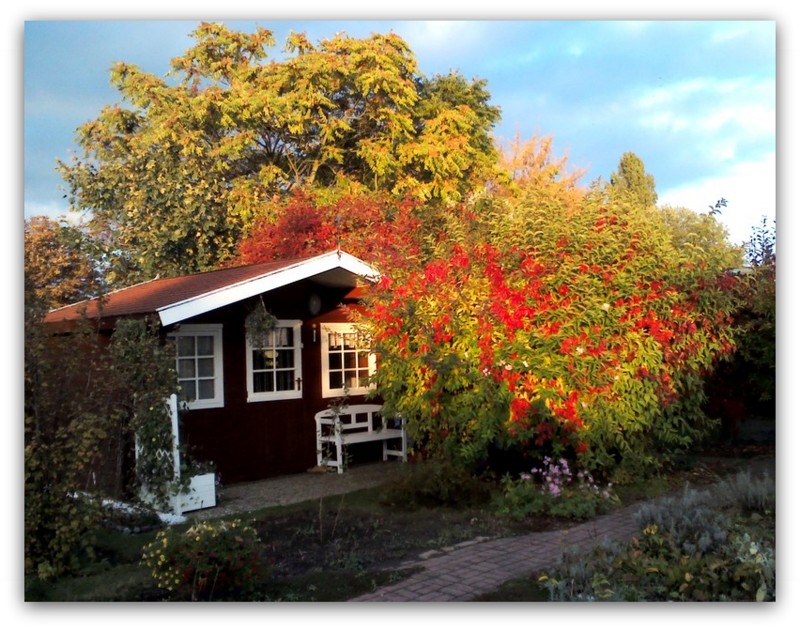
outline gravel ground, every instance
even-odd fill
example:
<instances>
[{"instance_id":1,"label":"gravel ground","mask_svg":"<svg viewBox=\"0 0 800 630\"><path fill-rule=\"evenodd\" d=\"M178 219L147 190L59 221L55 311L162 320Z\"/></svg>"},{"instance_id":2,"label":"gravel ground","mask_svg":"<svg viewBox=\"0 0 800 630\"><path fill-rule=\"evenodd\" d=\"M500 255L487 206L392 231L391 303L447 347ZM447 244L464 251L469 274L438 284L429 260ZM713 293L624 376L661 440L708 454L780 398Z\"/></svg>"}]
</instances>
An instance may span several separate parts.
<instances>
[{"instance_id":1,"label":"gravel ground","mask_svg":"<svg viewBox=\"0 0 800 630\"><path fill-rule=\"evenodd\" d=\"M379 462L352 466L342 474L326 471L316 471L279 477L258 481L219 487L217 493L217 507L185 513L188 519L203 520L270 507L291 504L350 492L380 485L399 472L402 464L398 462Z\"/></svg>"}]
</instances>

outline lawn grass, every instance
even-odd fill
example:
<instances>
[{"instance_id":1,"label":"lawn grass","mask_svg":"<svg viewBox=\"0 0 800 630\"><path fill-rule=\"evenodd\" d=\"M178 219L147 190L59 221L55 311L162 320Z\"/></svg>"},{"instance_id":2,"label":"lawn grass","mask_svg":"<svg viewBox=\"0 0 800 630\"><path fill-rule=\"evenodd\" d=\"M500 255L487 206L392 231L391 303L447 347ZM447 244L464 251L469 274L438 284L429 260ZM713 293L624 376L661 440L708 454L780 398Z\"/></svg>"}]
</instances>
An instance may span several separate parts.
<instances>
[{"instance_id":1,"label":"lawn grass","mask_svg":"<svg viewBox=\"0 0 800 630\"><path fill-rule=\"evenodd\" d=\"M550 601L548 591L538 585L537 581L527 577L513 579L507 581L495 590L475 598L473 601L480 602L546 602Z\"/></svg>"}]
</instances>

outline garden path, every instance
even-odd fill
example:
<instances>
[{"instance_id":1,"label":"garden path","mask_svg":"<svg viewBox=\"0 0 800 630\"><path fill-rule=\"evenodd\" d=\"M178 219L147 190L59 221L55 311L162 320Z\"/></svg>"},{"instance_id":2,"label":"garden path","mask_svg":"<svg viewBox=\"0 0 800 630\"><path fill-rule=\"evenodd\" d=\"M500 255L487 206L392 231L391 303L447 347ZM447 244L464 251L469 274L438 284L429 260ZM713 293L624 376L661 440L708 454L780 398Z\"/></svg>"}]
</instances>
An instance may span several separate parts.
<instances>
[{"instance_id":1,"label":"garden path","mask_svg":"<svg viewBox=\"0 0 800 630\"><path fill-rule=\"evenodd\" d=\"M480 595L494 591L506 581L530 575L551 567L560 561L563 549L570 548L588 551L605 539L616 541L628 540L637 533L635 515L641 504L634 504L587 522L563 530L533 533L514 537L464 543L435 552L429 552L418 559L403 563L400 568L423 568L418 572L402 581L352 599L359 602L470 601ZM774 458L759 459L751 461L748 467L755 476L766 472L774 476ZM713 496L721 481L703 489L709 491Z\"/></svg>"}]
</instances>

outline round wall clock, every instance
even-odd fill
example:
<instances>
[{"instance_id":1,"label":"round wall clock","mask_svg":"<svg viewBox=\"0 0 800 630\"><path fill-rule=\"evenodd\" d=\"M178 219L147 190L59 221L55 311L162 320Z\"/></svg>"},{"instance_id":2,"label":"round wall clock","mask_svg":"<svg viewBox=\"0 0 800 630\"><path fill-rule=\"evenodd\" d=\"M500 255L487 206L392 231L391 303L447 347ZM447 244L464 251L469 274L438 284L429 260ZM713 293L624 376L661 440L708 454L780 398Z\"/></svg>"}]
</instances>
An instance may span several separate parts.
<instances>
[{"instance_id":1,"label":"round wall clock","mask_svg":"<svg viewBox=\"0 0 800 630\"><path fill-rule=\"evenodd\" d=\"M316 294L312 294L309 299L308 307L311 315L316 315L320 312L321 308L321 301L320 297Z\"/></svg>"}]
</instances>

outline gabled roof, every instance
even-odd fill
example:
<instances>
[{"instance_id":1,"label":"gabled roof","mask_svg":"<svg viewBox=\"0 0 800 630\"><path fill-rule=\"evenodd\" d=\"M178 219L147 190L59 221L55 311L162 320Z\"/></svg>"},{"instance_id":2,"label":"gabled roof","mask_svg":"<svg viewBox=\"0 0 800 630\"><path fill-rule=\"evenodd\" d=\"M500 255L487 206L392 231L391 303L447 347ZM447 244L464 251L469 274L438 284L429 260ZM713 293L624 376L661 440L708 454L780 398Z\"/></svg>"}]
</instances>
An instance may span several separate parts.
<instances>
[{"instance_id":1,"label":"gabled roof","mask_svg":"<svg viewBox=\"0 0 800 630\"><path fill-rule=\"evenodd\" d=\"M313 279L324 285L345 287L354 286L357 276L373 282L380 274L365 262L343 251L336 250L320 255L287 261L255 264L178 277L152 280L109 293L101 297L53 310L44 318L47 323L79 319L84 315L90 318L156 314L165 326L302 280Z\"/></svg>"}]
</instances>

